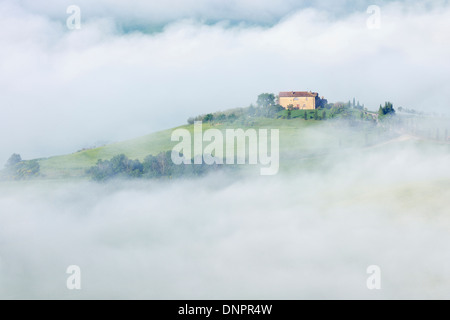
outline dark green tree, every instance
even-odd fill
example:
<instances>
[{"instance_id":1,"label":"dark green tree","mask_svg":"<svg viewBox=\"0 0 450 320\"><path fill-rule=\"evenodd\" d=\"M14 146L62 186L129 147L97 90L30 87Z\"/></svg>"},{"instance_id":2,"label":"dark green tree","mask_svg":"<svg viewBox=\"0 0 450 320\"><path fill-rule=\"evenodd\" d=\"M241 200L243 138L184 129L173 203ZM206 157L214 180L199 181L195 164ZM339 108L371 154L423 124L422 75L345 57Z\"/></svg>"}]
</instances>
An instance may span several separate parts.
<instances>
[{"instance_id":1,"label":"dark green tree","mask_svg":"<svg viewBox=\"0 0 450 320\"><path fill-rule=\"evenodd\" d=\"M115 175L116 175L127 171L128 165L128 158L123 154L115 156L110 160L112 171Z\"/></svg>"},{"instance_id":2,"label":"dark green tree","mask_svg":"<svg viewBox=\"0 0 450 320\"><path fill-rule=\"evenodd\" d=\"M106 181L106 180L118 177L123 178L138 178L142 176L144 169L143 164L138 160L131 160L123 154L115 156L110 160L103 161L102 159L98 160L96 166L92 167L87 170L87 174L91 176L93 180L100 181Z\"/></svg>"},{"instance_id":3,"label":"dark green tree","mask_svg":"<svg viewBox=\"0 0 450 320\"><path fill-rule=\"evenodd\" d=\"M11 168L18 164L18 163L22 161L22 159L20 155L18 154L13 154L8 160L5 166L8 168Z\"/></svg>"},{"instance_id":4,"label":"dark green tree","mask_svg":"<svg viewBox=\"0 0 450 320\"><path fill-rule=\"evenodd\" d=\"M273 118L277 116L280 112L281 111L285 110L282 106L278 105L272 105L265 109L265 116L270 117L268 118Z\"/></svg>"},{"instance_id":5,"label":"dark green tree","mask_svg":"<svg viewBox=\"0 0 450 320\"><path fill-rule=\"evenodd\" d=\"M237 117L235 113L232 113L227 116L227 120L230 122L232 122L236 121L238 117Z\"/></svg>"},{"instance_id":6,"label":"dark green tree","mask_svg":"<svg viewBox=\"0 0 450 320\"><path fill-rule=\"evenodd\" d=\"M390 102L386 102L384 106L384 107L380 105L379 112L378 111L380 118L382 118L386 116L392 116L396 113L392 103Z\"/></svg>"},{"instance_id":7,"label":"dark green tree","mask_svg":"<svg viewBox=\"0 0 450 320\"><path fill-rule=\"evenodd\" d=\"M214 118L213 114L209 114L205 115L205 116L203 120L205 122L209 122L213 121Z\"/></svg>"},{"instance_id":8,"label":"dark green tree","mask_svg":"<svg viewBox=\"0 0 450 320\"><path fill-rule=\"evenodd\" d=\"M384 108L383 108L385 116L386 115L393 115L395 114L395 110L392 103L390 102L386 102Z\"/></svg>"},{"instance_id":9,"label":"dark green tree","mask_svg":"<svg viewBox=\"0 0 450 320\"><path fill-rule=\"evenodd\" d=\"M226 116L224 113L221 113L221 114L217 116L216 120L220 122L221 122L225 121L227 117Z\"/></svg>"},{"instance_id":10,"label":"dark green tree","mask_svg":"<svg viewBox=\"0 0 450 320\"><path fill-rule=\"evenodd\" d=\"M275 95L272 93L262 93L264 94L260 94L257 99L257 105L260 107L266 108L275 104Z\"/></svg>"}]
</instances>

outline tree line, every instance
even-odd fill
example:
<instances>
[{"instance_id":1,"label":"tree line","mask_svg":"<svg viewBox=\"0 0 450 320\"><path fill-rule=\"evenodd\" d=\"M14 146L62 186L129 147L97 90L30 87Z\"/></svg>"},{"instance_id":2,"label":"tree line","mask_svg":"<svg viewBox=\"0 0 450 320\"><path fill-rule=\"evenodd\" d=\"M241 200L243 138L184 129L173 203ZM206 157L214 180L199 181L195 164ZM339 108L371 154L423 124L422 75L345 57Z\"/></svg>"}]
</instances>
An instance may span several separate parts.
<instances>
[{"instance_id":1,"label":"tree line","mask_svg":"<svg viewBox=\"0 0 450 320\"><path fill-rule=\"evenodd\" d=\"M275 118L279 117L279 112L285 110L281 105L276 104L276 96L272 93L263 93L258 96L256 103L256 105L252 104L247 107L231 109L223 112L218 112L199 115L195 117L191 117L187 120L188 124L192 124L196 121L201 121L205 123L233 123L237 121L244 121L256 118Z\"/></svg>"},{"instance_id":2,"label":"tree line","mask_svg":"<svg viewBox=\"0 0 450 320\"><path fill-rule=\"evenodd\" d=\"M218 165L212 165L200 164L202 165L187 164L175 165L171 158L171 150L166 152L162 152L155 156L151 155L147 156L143 161L129 159L126 155L122 154L115 156L110 160L98 160L96 165L88 169L86 172L89 177L95 181L105 181L113 179L126 178L139 178L148 179L173 178L199 176L203 175L211 171L217 170L222 167Z\"/></svg>"},{"instance_id":3,"label":"tree line","mask_svg":"<svg viewBox=\"0 0 450 320\"><path fill-rule=\"evenodd\" d=\"M300 110L292 105L288 105L287 110L277 103L277 96L272 93L263 93L257 96L256 105L252 104L248 107L231 109L230 110L199 115L195 117L191 117L187 120L188 124L192 124L196 121L201 121L205 123L231 123L238 122L244 125L251 124L253 119L258 118L288 119L301 118L305 120L324 120L338 118L374 121L375 119L369 115L365 106L354 98L353 102L344 103L340 102L334 103L329 103L322 99L315 110Z\"/></svg>"}]
</instances>

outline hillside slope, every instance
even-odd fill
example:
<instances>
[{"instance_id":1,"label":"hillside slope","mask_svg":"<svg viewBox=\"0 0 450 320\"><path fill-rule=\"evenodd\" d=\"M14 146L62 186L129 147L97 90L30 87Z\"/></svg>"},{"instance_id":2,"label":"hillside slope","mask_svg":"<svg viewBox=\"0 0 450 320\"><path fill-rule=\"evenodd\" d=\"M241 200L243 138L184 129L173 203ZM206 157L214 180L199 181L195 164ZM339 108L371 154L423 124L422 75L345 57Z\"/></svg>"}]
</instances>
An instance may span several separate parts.
<instances>
[{"instance_id":1,"label":"hillside slope","mask_svg":"<svg viewBox=\"0 0 450 320\"><path fill-rule=\"evenodd\" d=\"M339 121L320 121L296 119L289 120L260 118L247 123L238 122L212 125L208 123L203 124L203 131L212 128L221 130L238 128L247 129L280 129L280 153L285 156L286 161L308 157L315 157L348 147L362 147L380 140L380 134L376 128L372 126L361 127L356 129L349 127L344 123ZM193 125L185 125L179 127L154 133L134 139L120 142L93 149L81 151L71 154L52 157L38 160L41 167L41 177L45 179L83 177L87 168L94 166L99 159L108 160L117 155L124 154L131 159L138 159L142 161L148 154L157 155L158 153L171 150L176 143L171 141L171 133L178 128L183 128L193 132Z\"/></svg>"}]
</instances>

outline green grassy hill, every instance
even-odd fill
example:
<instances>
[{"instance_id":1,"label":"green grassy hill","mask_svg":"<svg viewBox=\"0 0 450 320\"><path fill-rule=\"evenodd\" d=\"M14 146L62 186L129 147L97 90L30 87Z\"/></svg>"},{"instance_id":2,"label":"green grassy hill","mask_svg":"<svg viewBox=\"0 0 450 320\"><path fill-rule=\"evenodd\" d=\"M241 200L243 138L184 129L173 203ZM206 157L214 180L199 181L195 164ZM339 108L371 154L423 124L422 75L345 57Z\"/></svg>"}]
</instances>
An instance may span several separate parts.
<instances>
[{"instance_id":1,"label":"green grassy hill","mask_svg":"<svg viewBox=\"0 0 450 320\"><path fill-rule=\"evenodd\" d=\"M99 159L108 160L119 154L126 154L129 158L143 160L148 154L157 154L162 151L170 150L174 145L170 140L172 129L154 133L134 139L116 143L93 149L86 150L67 155L57 156L38 160L41 167L41 176L47 178L62 178L83 176L86 169L96 164Z\"/></svg>"},{"instance_id":2,"label":"green grassy hill","mask_svg":"<svg viewBox=\"0 0 450 320\"><path fill-rule=\"evenodd\" d=\"M349 128L339 122L296 119L275 119L259 118L247 123L240 122L217 124L203 123L203 131L212 128L222 130L235 128L280 129L280 153L284 155L286 160L300 159L315 157L328 153L343 147L366 146L369 140L377 136L377 130L373 127L358 128L358 134L353 133L354 129ZM142 161L148 154L156 155L161 152L171 150L176 143L171 141L171 133L178 128L183 128L193 132L193 125L187 125L154 133L134 139L116 143L93 149L81 151L73 154L52 157L38 160L41 167L41 177L45 179L84 177L86 169L96 164L99 159L108 160L119 154L124 154L131 159L138 159Z\"/></svg>"},{"instance_id":3,"label":"green grassy hill","mask_svg":"<svg viewBox=\"0 0 450 320\"><path fill-rule=\"evenodd\" d=\"M338 104L319 110L285 110L278 106L259 108L252 106L197 116L188 120L191 124L202 119L204 131L211 128L218 129L223 132L227 129L278 129L280 134L280 169L289 171L315 166L323 159L336 156L349 149L358 149L363 150L377 146L377 148L390 148L392 144L401 145L426 141L425 145L444 143L448 146L448 124L436 126L436 119L429 120L405 115L379 120L377 113L353 108L349 105ZM156 156L160 153L170 151L178 142L171 142L171 134L175 129L184 128L193 133L194 125L190 124L149 134L141 137L96 148L84 150L71 154L21 162L24 166L24 175L9 176L5 169L0 174L1 179L19 179L23 176L33 177L38 176L41 180L87 178L86 170L97 164L98 160L109 160L116 156L123 154L130 159L143 161L149 155ZM411 136L421 138L395 141L398 136L406 135L407 131ZM32 170L40 167L40 173Z\"/></svg>"}]
</instances>

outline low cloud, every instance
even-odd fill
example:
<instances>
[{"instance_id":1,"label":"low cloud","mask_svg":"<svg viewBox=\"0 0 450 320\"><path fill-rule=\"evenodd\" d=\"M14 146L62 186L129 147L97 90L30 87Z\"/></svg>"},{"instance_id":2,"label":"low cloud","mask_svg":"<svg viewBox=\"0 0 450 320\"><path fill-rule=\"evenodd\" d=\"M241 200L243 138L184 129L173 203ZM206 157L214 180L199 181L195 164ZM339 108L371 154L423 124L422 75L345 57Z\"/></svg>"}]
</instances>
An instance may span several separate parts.
<instances>
[{"instance_id":1,"label":"low cloud","mask_svg":"<svg viewBox=\"0 0 450 320\"><path fill-rule=\"evenodd\" d=\"M390 298L448 298L450 275L448 199L448 153L442 147L433 147L425 153L421 144L414 146L407 143L400 147L394 144L364 150L339 153L317 166L307 168L300 165L290 172L273 177L254 177L251 172L239 178L218 174L188 181L113 182L108 184L47 182L0 184L0 298L92 298L211 299ZM366 286L366 268L371 265L379 265L382 271L382 291L369 291ZM82 291L70 291L65 288L68 265L80 265L82 274ZM314 130L304 133L314 135Z\"/></svg>"}]
</instances>

